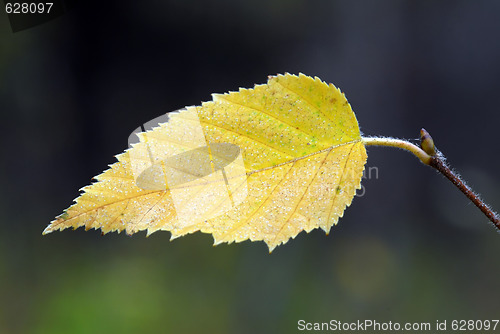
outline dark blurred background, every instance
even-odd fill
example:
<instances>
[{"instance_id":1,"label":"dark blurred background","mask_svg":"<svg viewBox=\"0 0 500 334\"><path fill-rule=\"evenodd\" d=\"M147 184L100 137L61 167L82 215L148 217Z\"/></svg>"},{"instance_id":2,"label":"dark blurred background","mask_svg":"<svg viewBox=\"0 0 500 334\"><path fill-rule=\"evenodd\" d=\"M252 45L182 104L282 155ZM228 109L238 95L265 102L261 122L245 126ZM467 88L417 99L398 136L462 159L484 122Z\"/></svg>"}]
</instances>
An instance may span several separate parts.
<instances>
[{"instance_id":1,"label":"dark blurred background","mask_svg":"<svg viewBox=\"0 0 500 334\"><path fill-rule=\"evenodd\" d=\"M301 234L269 255L266 244L248 242L212 247L212 236L198 233L169 242L169 232L128 236L80 230L40 235L45 226L77 197L80 189L115 161L113 155L126 149L128 136L137 126L168 111L212 99L210 95L266 82L268 74L304 72L342 88L354 109L364 134L416 139L422 126L427 129L450 162L493 207L500 211L498 128L500 117L500 1L367 1L281 0L228 1L177 0L173 1L138 1L82 2L63 16L33 28L13 33L5 12L0 13L0 101L2 150L0 200L0 333L295 333L300 319L312 322L371 320L399 322L417 321L434 323L438 320L498 319L500 306L500 236L484 216L448 181L406 152L385 148L370 147L367 167L373 170L363 182L365 195L357 197L328 237L320 230Z\"/></svg>"}]
</instances>

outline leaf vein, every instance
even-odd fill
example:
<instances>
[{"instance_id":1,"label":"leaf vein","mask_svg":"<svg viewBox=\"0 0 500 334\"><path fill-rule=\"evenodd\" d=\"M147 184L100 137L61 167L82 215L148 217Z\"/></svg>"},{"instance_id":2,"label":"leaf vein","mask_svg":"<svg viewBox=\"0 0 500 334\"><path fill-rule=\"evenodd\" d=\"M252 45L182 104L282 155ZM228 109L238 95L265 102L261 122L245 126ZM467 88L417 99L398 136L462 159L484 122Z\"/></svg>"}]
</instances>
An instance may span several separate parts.
<instances>
[{"instance_id":1,"label":"leaf vein","mask_svg":"<svg viewBox=\"0 0 500 334\"><path fill-rule=\"evenodd\" d=\"M276 240L281 233L286 224L289 223L290 220L298 209L310 187L313 183L316 178L317 177L320 170L324 164L329 155L333 150L332 150L328 153L327 153L322 161L313 177L311 179L309 183L302 194L298 203L296 204L294 209L287 219L284 220L281 226L279 231L276 234L272 242L273 244L277 241Z\"/></svg>"},{"instance_id":2,"label":"leaf vein","mask_svg":"<svg viewBox=\"0 0 500 334\"><path fill-rule=\"evenodd\" d=\"M240 106L245 108L252 109L268 116L290 127L290 129L295 130L304 134L312 138L314 137L314 134L309 133L304 130L293 125L278 117L267 112L263 109L260 109L232 101L228 100L223 96L225 95L223 95L219 96L220 99L232 104Z\"/></svg>"},{"instance_id":3,"label":"leaf vein","mask_svg":"<svg viewBox=\"0 0 500 334\"><path fill-rule=\"evenodd\" d=\"M266 146L275 151L285 155L290 158L292 156L288 153L282 150L267 144L254 138L253 138L246 134L244 134L234 130L225 128L219 125L218 125L204 121L200 121L200 122L226 131L231 132L246 138L263 146Z\"/></svg>"},{"instance_id":4,"label":"leaf vein","mask_svg":"<svg viewBox=\"0 0 500 334\"><path fill-rule=\"evenodd\" d=\"M250 219L256 215L259 210L267 203L272 196L274 192L282 183L286 178L291 170L293 169L293 165L295 164L295 160L292 165L286 172L284 176L281 179L269 193L269 195L263 199L263 202L249 215L242 221L241 221L229 231L224 233L227 234L232 233L243 226L243 225L247 224Z\"/></svg>"},{"instance_id":5,"label":"leaf vein","mask_svg":"<svg viewBox=\"0 0 500 334\"><path fill-rule=\"evenodd\" d=\"M345 174L346 167L351 155L355 145L353 145L350 150L348 155L345 161L344 166L342 169L342 175L337 185L338 186L341 184L344 178ZM335 201L337 196L337 191L335 191L334 194L334 196L332 200L332 204L329 211L327 222L327 224L329 224L332 212L335 205Z\"/></svg>"},{"instance_id":6,"label":"leaf vein","mask_svg":"<svg viewBox=\"0 0 500 334\"><path fill-rule=\"evenodd\" d=\"M285 89L291 92L300 98L298 99L304 101L314 109L318 111L319 113L323 115L325 119L331 122L335 121L329 117L328 116L326 113L324 113L322 109L316 106L311 102L303 96L298 93L290 88L286 86L278 80L276 82Z\"/></svg>"}]
</instances>

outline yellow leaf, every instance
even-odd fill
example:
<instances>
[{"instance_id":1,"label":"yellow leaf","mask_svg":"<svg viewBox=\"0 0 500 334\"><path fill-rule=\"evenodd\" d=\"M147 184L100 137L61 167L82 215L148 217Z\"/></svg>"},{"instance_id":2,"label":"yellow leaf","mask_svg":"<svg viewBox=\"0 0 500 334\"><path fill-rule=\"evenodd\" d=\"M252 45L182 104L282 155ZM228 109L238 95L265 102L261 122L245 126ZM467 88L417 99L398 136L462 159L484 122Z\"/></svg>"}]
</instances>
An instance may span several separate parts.
<instances>
[{"instance_id":1,"label":"yellow leaf","mask_svg":"<svg viewBox=\"0 0 500 334\"><path fill-rule=\"evenodd\" d=\"M125 230L128 235L145 229L149 234L159 230L171 231L173 238L197 231L213 234L216 243L264 240L271 251L303 231L321 228L327 233L343 214L344 208L350 204L360 184L366 158L366 153L356 118L344 95L331 84L327 85L318 78L286 74L270 77L267 84L222 95L214 94L213 101L169 115L169 121L139 135L141 141L117 157L118 161L96 178L97 182L82 189L83 194L45 229L44 234L70 227L100 228L103 233Z\"/></svg>"}]
</instances>

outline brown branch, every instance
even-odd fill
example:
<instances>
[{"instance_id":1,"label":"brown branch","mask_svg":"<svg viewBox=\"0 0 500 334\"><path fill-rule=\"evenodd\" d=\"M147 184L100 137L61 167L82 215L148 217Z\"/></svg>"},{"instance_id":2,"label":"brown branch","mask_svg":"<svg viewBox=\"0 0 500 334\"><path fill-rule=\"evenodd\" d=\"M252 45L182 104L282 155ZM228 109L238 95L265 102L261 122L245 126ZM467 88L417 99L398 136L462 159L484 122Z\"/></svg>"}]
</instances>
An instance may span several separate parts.
<instances>
[{"instance_id":1,"label":"brown branch","mask_svg":"<svg viewBox=\"0 0 500 334\"><path fill-rule=\"evenodd\" d=\"M459 175L454 172L449 167L443 154L435 149L433 140L429 133L424 129L421 129L420 133L421 141L420 146L430 157L429 165L437 170L446 177L480 209L495 226L500 231L500 218L487 204L483 202L479 196L473 192L471 188L464 182L462 180Z\"/></svg>"},{"instance_id":2,"label":"brown branch","mask_svg":"<svg viewBox=\"0 0 500 334\"><path fill-rule=\"evenodd\" d=\"M442 153L435 148L433 140L429 133L424 128L420 132L421 141L419 147L405 140L391 138L375 137L361 138L365 145L383 146L387 146L399 148L406 150L412 153L421 160L421 162L434 168L446 177L461 191L483 212L500 232L500 217L486 204L482 200L478 195L474 193L468 185L466 185L456 173L452 171L446 163L446 160Z\"/></svg>"},{"instance_id":3,"label":"brown branch","mask_svg":"<svg viewBox=\"0 0 500 334\"><path fill-rule=\"evenodd\" d=\"M482 200L478 195L474 193L470 187L462 181L460 177L449 168L446 163L444 157L441 153L437 153L436 155L432 156L429 165L430 166L436 169L447 178L462 192L468 197L470 201L474 203L488 218L495 226L500 231L500 219L498 215L485 203Z\"/></svg>"}]
</instances>

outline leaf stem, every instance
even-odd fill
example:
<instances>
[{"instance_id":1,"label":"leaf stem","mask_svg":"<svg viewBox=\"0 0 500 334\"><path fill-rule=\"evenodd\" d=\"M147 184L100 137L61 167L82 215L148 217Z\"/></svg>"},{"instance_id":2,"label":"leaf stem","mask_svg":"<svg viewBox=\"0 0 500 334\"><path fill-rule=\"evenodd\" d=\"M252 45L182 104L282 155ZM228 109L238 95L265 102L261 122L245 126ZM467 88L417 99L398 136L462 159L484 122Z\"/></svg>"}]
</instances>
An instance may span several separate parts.
<instances>
[{"instance_id":1,"label":"leaf stem","mask_svg":"<svg viewBox=\"0 0 500 334\"><path fill-rule=\"evenodd\" d=\"M418 158L420 159L423 164L429 165L432 157L419 147L405 140L398 139L386 137L363 137L362 140L365 145L382 146L387 146L394 147L406 150L414 154Z\"/></svg>"},{"instance_id":2,"label":"leaf stem","mask_svg":"<svg viewBox=\"0 0 500 334\"><path fill-rule=\"evenodd\" d=\"M381 137L373 137L361 138L365 145L382 146L387 146L394 147L406 150L412 153L425 164L434 168L447 178L479 208L483 212L500 232L500 217L476 194L472 190L446 163L446 159L442 153L435 149L432 137L423 128L421 131L421 146L419 147L405 140Z\"/></svg>"}]
</instances>

